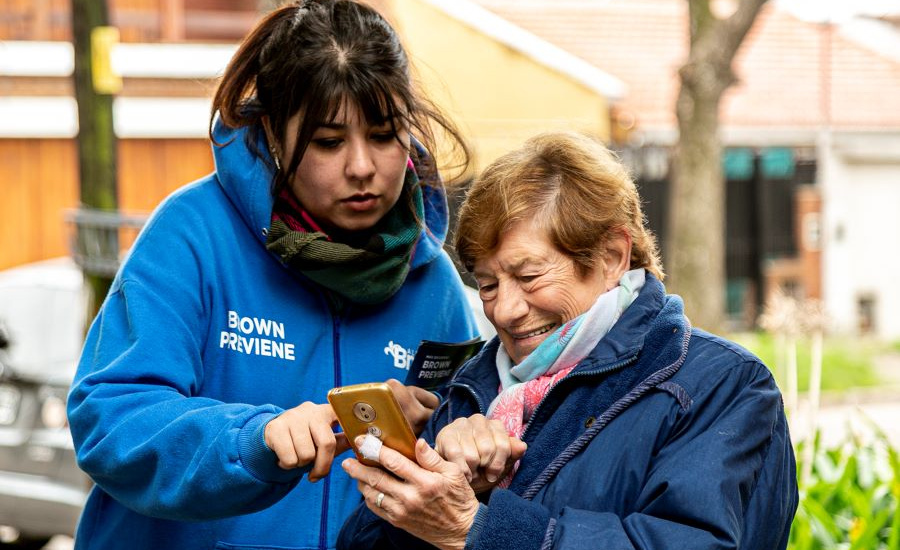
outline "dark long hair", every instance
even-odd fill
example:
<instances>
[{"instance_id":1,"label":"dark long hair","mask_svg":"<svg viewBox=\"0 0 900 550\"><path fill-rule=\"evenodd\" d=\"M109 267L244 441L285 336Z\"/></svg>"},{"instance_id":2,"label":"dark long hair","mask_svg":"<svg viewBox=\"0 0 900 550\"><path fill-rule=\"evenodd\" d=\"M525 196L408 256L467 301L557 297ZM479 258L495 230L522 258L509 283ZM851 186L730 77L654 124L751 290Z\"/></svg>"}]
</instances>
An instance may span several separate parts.
<instances>
[{"instance_id":1,"label":"dark long hair","mask_svg":"<svg viewBox=\"0 0 900 550\"><path fill-rule=\"evenodd\" d=\"M295 150L283 170L278 170L273 186L275 193L291 180L317 127L333 119L345 101L358 105L369 124L377 125L404 119L417 139L433 154L437 148L435 130L450 140L450 149L463 173L470 163L469 150L455 125L413 86L407 56L395 31L377 11L352 0L302 0L280 7L264 17L246 37L226 69L213 98L209 133L212 140L216 112L225 125L233 128L251 126L247 139L256 155L267 157L253 146L262 130L261 119L266 115L273 135L281 140L290 117L302 111ZM435 174L421 174L423 181L440 184Z\"/></svg>"}]
</instances>

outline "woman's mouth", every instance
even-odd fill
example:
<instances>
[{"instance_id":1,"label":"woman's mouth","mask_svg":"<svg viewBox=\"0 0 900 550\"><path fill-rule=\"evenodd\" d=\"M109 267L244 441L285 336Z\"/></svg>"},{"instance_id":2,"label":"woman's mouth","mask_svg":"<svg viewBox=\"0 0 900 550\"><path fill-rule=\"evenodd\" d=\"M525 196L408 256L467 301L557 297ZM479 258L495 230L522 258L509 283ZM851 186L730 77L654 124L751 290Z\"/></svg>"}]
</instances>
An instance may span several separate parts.
<instances>
[{"instance_id":1,"label":"woman's mouth","mask_svg":"<svg viewBox=\"0 0 900 550\"><path fill-rule=\"evenodd\" d=\"M360 194L357 194L340 201L352 210L361 212L370 210L376 206L378 202L378 195L367 193Z\"/></svg>"},{"instance_id":2,"label":"woman's mouth","mask_svg":"<svg viewBox=\"0 0 900 550\"><path fill-rule=\"evenodd\" d=\"M507 351L514 362L518 364L534 351L559 325L558 323L551 323L531 330L514 332L505 331L510 340L505 341Z\"/></svg>"},{"instance_id":3,"label":"woman's mouth","mask_svg":"<svg viewBox=\"0 0 900 550\"><path fill-rule=\"evenodd\" d=\"M522 340L545 334L551 332L557 325L554 323L546 325L525 333L512 334L513 338L517 340Z\"/></svg>"}]
</instances>

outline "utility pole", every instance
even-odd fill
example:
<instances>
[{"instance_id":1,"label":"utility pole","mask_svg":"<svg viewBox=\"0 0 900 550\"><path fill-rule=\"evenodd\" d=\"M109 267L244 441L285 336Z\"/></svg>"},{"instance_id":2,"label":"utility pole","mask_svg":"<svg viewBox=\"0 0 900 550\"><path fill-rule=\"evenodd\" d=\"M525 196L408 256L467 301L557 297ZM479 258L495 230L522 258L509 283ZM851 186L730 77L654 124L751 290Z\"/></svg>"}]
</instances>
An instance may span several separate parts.
<instances>
[{"instance_id":1,"label":"utility pole","mask_svg":"<svg viewBox=\"0 0 900 550\"><path fill-rule=\"evenodd\" d=\"M114 219L117 212L117 146L113 123L113 94L119 91L122 82L111 71L109 51L113 42L117 41L117 30L108 26L109 20L107 0L71 0L71 16L74 54L74 87L78 110L78 131L77 142L81 205L74 220L78 232L75 256L82 268L91 291L90 318L94 317L108 291L115 270L103 267L104 259L118 258L118 228L116 224L95 224L96 214Z\"/></svg>"}]
</instances>

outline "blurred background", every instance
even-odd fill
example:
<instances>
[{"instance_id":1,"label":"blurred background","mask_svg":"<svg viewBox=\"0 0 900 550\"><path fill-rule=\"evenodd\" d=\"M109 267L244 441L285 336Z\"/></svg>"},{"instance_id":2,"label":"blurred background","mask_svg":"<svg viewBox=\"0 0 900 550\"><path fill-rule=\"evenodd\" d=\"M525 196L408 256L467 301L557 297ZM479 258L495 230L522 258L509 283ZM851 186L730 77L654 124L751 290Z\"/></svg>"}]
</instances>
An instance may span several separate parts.
<instances>
[{"instance_id":1,"label":"blurred background","mask_svg":"<svg viewBox=\"0 0 900 550\"><path fill-rule=\"evenodd\" d=\"M900 255L896 254L900 221L900 0L371 0L399 31L422 88L456 120L472 143L478 169L540 130L576 129L595 135L616 150L632 171L643 198L648 223L660 239L669 290L685 295L692 323L736 339L761 356L774 372L784 393L800 462L802 497L791 548L900 548L900 422ZM277 0L3 0L0 4L0 330L0 546L67 548L88 483L74 468L63 403L82 334L121 259L154 206L170 192L214 169L207 135L211 92L240 40ZM458 203L472 174L462 174L449 199Z\"/></svg>"}]
</instances>

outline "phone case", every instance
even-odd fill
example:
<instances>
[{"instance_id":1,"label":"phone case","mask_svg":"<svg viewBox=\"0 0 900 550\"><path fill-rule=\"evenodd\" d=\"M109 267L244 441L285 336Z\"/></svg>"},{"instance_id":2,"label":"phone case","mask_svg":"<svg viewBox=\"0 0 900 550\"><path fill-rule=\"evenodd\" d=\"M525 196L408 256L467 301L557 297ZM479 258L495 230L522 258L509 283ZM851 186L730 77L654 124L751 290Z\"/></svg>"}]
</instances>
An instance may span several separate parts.
<instances>
[{"instance_id":1,"label":"phone case","mask_svg":"<svg viewBox=\"0 0 900 550\"><path fill-rule=\"evenodd\" d=\"M376 462L364 458L359 454L355 442L356 438L367 433L379 438L383 444L401 453L415 462L415 448L416 438L391 389L386 383L366 383L334 388L326 396L334 411L340 424L360 462L372 466L378 466Z\"/></svg>"}]
</instances>

